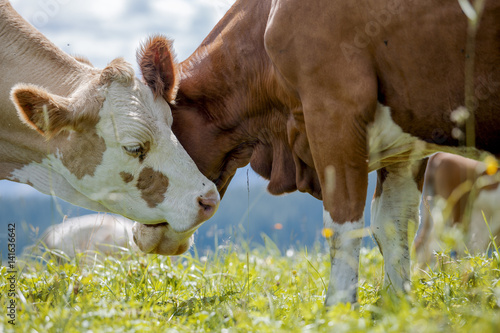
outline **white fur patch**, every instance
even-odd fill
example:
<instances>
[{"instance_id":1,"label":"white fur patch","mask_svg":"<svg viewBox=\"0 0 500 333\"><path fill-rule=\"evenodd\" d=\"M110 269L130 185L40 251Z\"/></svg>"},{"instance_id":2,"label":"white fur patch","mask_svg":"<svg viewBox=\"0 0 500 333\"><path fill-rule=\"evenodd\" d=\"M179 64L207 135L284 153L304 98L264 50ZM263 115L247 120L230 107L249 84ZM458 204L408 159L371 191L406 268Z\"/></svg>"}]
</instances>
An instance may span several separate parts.
<instances>
[{"instance_id":1,"label":"white fur patch","mask_svg":"<svg viewBox=\"0 0 500 333\"><path fill-rule=\"evenodd\" d=\"M402 163L388 168L388 174L383 183L381 196L373 199L371 209L371 229L383 255L385 271L384 284L385 289L391 286L391 290L401 294L409 286L410 278L410 244L413 240L419 216L419 207L421 195L413 178L411 163Z\"/></svg>"},{"instance_id":2,"label":"white fur patch","mask_svg":"<svg viewBox=\"0 0 500 333\"><path fill-rule=\"evenodd\" d=\"M340 303L349 303L354 304L357 300L358 273L359 265L359 258L361 243L364 229L364 216L359 221L340 223L333 222L329 212L324 210L323 215L324 227L332 231L333 235L327 238L330 247L331 265L331 273L325 303L328 306Z\"/></svg>"},{"instance_id":3,"label":"white fur patch","mask_svg":"<svg viewBox=\"0 0 500 333\"><path fill-rule=\"evenodd\" d=\"M391 108L378 104L375 116L374 122L368 125L367 130L368 136L369 158L369 172L374 171L387 164L397 162L401 162L408 158L415 159L420 159L432 153L428 148L426 143L409 134L404 132L392 119L390 109Z\"/></svg>"},{"instance_id":4,"label":"white fur patch","mask_svg":"<svg viewBox=\"0 0 500 333\"><path fill-rule=\"evenodd\" d=\"M367 126L367 139L369 151L369 172L374 171L383 167L394 163L405 162L409 160L419 160L434 153L439 151L451 153L478 160L483 159L488 155L474 148L466 147L456 147L442 146L435 144L425 142L403 131L401 127L394 122L391 116L390 108L384 105L378 104L375 116L374 121Z\"/></svg>"},{"instance_id":5,"label":"white fur patch","mask_svg":"<svg viewBox=\"0 0 500 333\"><path fill-rule=\"evenodd\" d=\"M55 171L57 167L62 167L67 170L62 164L62 162L53 155L50 155L39 163L33 162L19 169L13 171L9 179L17 182L29 184L41 192L50 195L55 195L62 198L67 201L91 210L103 212L108 212L108 210L98 202L91 200L87 197L73 188L64 176ZM67 173L76 179L76 177L68 172Z\"/></svg>"}]
</instances>

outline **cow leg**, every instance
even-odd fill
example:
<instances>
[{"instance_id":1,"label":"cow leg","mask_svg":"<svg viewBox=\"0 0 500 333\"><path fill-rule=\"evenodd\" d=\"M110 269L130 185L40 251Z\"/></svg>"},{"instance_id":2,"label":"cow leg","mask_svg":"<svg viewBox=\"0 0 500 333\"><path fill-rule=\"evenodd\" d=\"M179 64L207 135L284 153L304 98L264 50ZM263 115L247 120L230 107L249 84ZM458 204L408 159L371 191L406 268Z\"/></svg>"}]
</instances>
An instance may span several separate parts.
<instances>
[{"instance_id":1,"label":"cow leg","mask_svg":"<svg viewBox=\"0 0 500 333\"><path fill-rule=\"evenodd\" d=\"M375 110L375 105L368 102L355 108L343 107L345 103L339 104L323 96L311 100L303 100L304 123L315 169L320 182L324 209L324 220L325 228L334 232L328 240L332 264L328 290L325 304L329 306L339 303L356 303L356 298L358 280L359 253L361 242L361 230L364 225L364 211L368 182L367 144L365 124L370 112Z\"/></svg>"},{"instance_id":2,"label":"cow leg","mask_svg":"<svg viewBox=\"0 0 500 333\"><path fill-rule=\"evenodd\" d=\"M325 305L329 306L341 303L356 303L357 297L359 254L361 242L361 230L364 226L364 210L368 181L368 171L366 147L366 136L364 136L361 121L350 115L348 111L341 113L331 108L309 108L304 102L305 125L315 168L320 181L324 208L324 226L326 230L331 229L332 235L328 237L331 259L331 272ZM342 131L337 129L342 125ZM347 135L353 133L359 135Z\"/></svg>"},{"instance_id":3,"label":"cow leg","mask_svg":"<svg viewBox=\"0 0 500 333\"><path fill-rule=\"evenodd\" d=\"M325 301L325 305L329 306L339 303L355 303L357 299L358 273L360 249L361 243L361 230L364 226L364 217L357 221L340 224L333 221L329 212L324 210L323 215L324 225L326 232L327 240L330 247L331 269L329 284Z\"/></svg>"},{"instance_id":4,"label":"cow leg","mask_svg":"<svg viewBox=\"0 0 500 333\"><path fill-rule=\"evenodd\" d=\"M370 53L363 51L354 59L348 60L344 57L341 48L331 48L331 36L327 35L311 37L311 31L302 29L306 25L314 26L317 17L336 17L336 12L325 12L326 6L309 6L303 1L274 1L264 36L266 50L287 88L294 90L294 95L300 98L302 112L293 112L295 127L304 129L298 135L306 135L306 139L295 135L290 145L299 157L303 151L310 150L313 166L318 176L325 213L324 222L334 233L329 241L331 249L332 269L326 304L331 305L341 302L355 302L360 239L349 239L353 231L362 227L363 215L366 197L368 181L367 125L373 122L376 113L378 84ZM341 31L343 27L341 21L333 20L329 28L333 31ZM304 21L304 16L299 8L307 9L309 22ZM301 20L301 26L290 24L291 19ZM327 48L332 52L323 52Z\"/></svg>"},{"instance_id":5,"label":"cow leg","mask_svg":"<svg viewBox=\"0 0 500 333\"><path fill-rule=\"evenodd\" d=\"M418 222L420 201L423 182L423 176L427 160L423 161L398 163L377 171L378 178L376 191L372 202L371 213L371 226L374 237L384 258L384 289L401 295L410 285L410 261L409 240L413 241Z\"/></svg>"},{"instance_id":6,"label":"cow leg","mask_svg":"<svg viewBox=\"0 0 500 333\"><path fill-rule=\"evenodd\" d=\"M368 166L366 162L366 139L361 135L346 136L342 137L342 131L337 131L338 124L347 125L352 119L343 120L335 118L336 112L331 112L325 107L327 111L305 114L312 109L304 109L307 132L315 167L320 180L324 210L324 225L326 230L331 229L331 237L328 237L331 259L331 272L325 305L330 306L339 303L356 303L357 297L359 254L361 242L361 230L365 224L363 216L368 182ZM310 117L311 114L318 117Z\"/></svg>"}]
</instances>

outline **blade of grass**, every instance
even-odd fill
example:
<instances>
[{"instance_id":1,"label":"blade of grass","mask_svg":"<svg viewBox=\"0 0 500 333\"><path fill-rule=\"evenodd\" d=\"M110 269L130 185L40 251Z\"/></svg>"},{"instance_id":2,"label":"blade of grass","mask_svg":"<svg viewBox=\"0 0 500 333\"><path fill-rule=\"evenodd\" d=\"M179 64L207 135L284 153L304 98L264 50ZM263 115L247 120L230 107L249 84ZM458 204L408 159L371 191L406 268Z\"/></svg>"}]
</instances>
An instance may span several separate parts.
<instances>
[{"instance_id":1,"label":"blade of grass","mask_svg":"<svg viewBox=\"0 0 500 333\"><path fill-rule=\"evenodd\" d=\"M487 226L491 241L494 247L497 254L497 260L500 260L500 255L499 250L494 237L492 233L491 229L484 213L484 211L481 211L482 215L486 225Z\"/></svg>"}]
</instances>

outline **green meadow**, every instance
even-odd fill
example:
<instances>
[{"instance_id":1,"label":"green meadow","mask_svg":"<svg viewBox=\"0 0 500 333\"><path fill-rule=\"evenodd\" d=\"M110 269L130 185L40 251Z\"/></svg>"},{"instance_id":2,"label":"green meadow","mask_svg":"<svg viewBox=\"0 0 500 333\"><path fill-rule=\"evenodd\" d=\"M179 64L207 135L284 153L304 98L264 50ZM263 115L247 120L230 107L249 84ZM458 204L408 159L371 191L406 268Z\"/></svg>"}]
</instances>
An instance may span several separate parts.
<instances>
[{"instance_id":1,"label":"green meadow","mask_svg":"<svg viewBox=\"0 0 500 333\"><path fill-rule=\"evenodd\" d=\"M0 302L2 309L0 332L289 332L474 332L483 333L500 331L500 258L494 250L492 256L469 256L456 260L445 254L439 254L436 266L423 271L415 270L412 277L413 286L405 297L395 298L385 293L382 287L383 275L383 261L378 249L362 249L360 268L359 305L343 304L326 309L323 304L328 281L330 264L327 252L319 244L315 248L281 253L271 240L264 236L266 245L252 248L245 246L224 248L208 256L199 256L195 251L191 254L174 258L126 252L121 258L103 257L96 253L68 260L63 254L49 252L30 258L18 258L16 281L16 297L15 326L10 323L7 311L9 285L7 267L1 267L0 288Z\"/></svg>"}]
</instances>

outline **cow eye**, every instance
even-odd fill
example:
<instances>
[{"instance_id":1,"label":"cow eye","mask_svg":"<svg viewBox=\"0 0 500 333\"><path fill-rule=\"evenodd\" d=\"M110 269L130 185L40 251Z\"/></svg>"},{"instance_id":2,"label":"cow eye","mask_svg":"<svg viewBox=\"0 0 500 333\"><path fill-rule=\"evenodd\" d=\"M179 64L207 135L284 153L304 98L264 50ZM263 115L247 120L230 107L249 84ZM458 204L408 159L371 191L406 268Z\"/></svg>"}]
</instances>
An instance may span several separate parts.
<instances>
[{"instance_id":1,"label":"cow eye","mask_svg":"<svg viewBox=\"0 0 500 333\"><path fill-rule=\"evenodd\" d=\"M139 144L127 146L122 146L126 153L131 156L139 158L139 161L142 162L145 158L150 148L150 142L148 141L143 144Z\"/></svg>"},{"instance_id":2,"label":"cow eye","mask_svg":"<svg viewBox=\"0 0 500 333\"><path fill-rule=\"evenodd\" d=\"M132 156L136 157L142 154L144 150L142 146L140 145L135 145L133 146L123 146L123 148L126 152L128 154Z\"/></svg>"}]
</instances>

